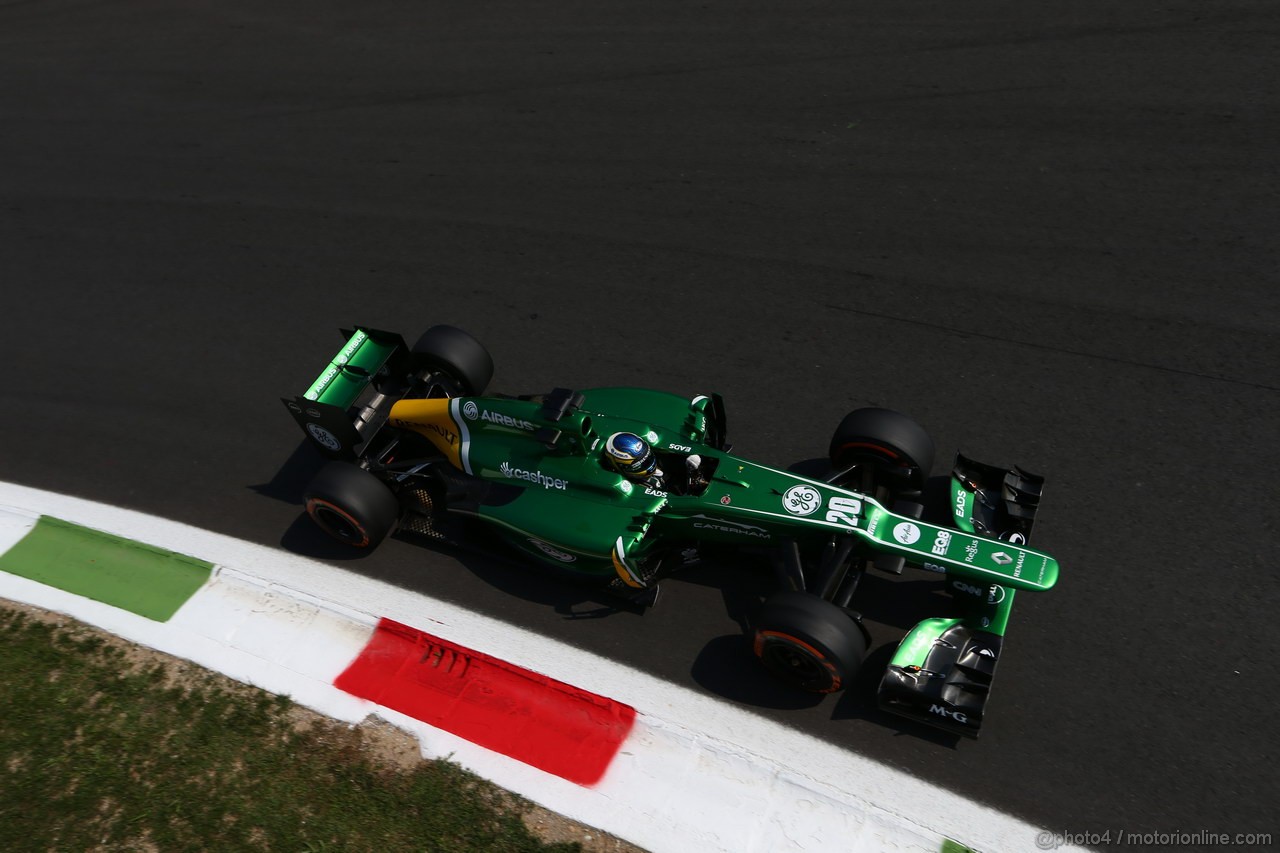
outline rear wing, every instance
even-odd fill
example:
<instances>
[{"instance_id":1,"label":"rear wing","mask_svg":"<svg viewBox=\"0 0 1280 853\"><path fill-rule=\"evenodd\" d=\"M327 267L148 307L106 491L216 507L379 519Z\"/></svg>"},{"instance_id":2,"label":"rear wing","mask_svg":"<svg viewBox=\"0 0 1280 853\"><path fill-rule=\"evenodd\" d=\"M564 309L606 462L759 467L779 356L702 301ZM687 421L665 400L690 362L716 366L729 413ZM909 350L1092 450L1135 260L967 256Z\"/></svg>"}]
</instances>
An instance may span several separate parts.
<instances>
[{"instance_id":1,"label":"rear wing","mask_svg":"<svg viewBox=\"0 0 1280 853\"><path fill-rule=\"evenodd\" d=\"M386 420L386 407L381 405L389 395L403 395L405 377L413 367L409 350L400 335L366 327L340 330L346 342L302 395L281 400L304 432L321 451L332 457L353 460Z\"/></svg>"}]
</instances>

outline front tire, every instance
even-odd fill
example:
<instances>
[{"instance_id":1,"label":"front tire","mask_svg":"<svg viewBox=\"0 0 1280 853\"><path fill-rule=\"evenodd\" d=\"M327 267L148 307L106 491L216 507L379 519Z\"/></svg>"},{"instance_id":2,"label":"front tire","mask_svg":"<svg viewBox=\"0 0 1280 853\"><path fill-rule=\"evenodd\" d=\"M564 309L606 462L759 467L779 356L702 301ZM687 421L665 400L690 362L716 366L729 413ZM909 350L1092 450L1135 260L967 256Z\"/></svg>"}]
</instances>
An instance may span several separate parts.
<instances>
[{"instance_id":1,"label":"front tire","mask_svg":"<svg viewBox=\"0 0 1280 853\"><path fill-rule=\"evenodd\" d=\"M768 599L758 614L753 631L753 652L771 674L790 685L807 692L828 693L839 691L850 684L858 671L866 652L866 639L861 629L844 610L812 594L801 592L783 592Z\"/></svg>"},{"instance_id":2,"label":"front tire","mask_svg":"<svg viewBox=\"0 0 1280 853\"><path fill-rule=\"evenodd\" d=\"M305 490L304 496L307 513L318 526L334 539L355 548L371 550L383 541L395 527L401 511L396 495L379 479L364 469L346 462L332 462L321 469Z\"/></svg>"},{"instance_id":3,"label":"front tire","mask_svg":"<svg viewBox=\"0 0 1280 853\"><path fill-rule=\"evenodd\" d=\"M846 415L834 432L829 449L829 459L837 471L845 471L856 465L869 474L869 482L865 479L859 484L864 490L882 485L894 496L918 495L923 489L932 469L935 452L934 442L920 425L907 416L892 410L880 408L864 408L855 410Z\"/></svg>"}]
</instances>

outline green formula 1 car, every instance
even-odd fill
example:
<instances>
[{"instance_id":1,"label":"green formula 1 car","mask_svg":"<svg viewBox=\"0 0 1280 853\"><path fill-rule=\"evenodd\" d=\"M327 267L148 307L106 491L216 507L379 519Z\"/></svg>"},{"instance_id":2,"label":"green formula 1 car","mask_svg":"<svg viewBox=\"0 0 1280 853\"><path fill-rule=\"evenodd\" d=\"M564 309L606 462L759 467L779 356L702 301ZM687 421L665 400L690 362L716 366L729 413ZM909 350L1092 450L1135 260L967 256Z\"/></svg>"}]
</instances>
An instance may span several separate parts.
<instances>
[{"instance_id":1,"label":"green formula 1 car","mask_svg":"<svg viewBox=\"0 0 1280 853\"><path fill-rule=\"evenodd\" d=\"M396 528L441 540L450 538L453 519L476 520L533 561L606 587L644 605L654 602L659 579L687 565L693 554L727 548L747 548L770 558L781 589L765 601L749 628L752 649L770 672L804 691L833 692L849 684L864 658L869 637L851 603L861 577L872 568L898 574L906 567L943 574L962 615L921 620L901 641L879 686L880 707L962 735L977 736L1016 591L1049 589L1057 581L1058 561L1027 546L1043 479L1017 469L1007 471L958 456L950 481L949 525L925 523L922 496L933 460L934 445L922 428L900 413L878 408L854 410L837 426L830 445L831 476L816 480L734 456L726 439L724 404L717 394L689 399L660 391L616 387L518 396L484 395L494 369L490 355L472 336L451 326L435 326L411 347L398 335L367 328L344 330L346 343L305 393L283 402L318 448L333 458L305 489L306 512L326 533L356 548L374 548ZM605 459L604 446L618 432L640 436L652 449L664 475L659 485L631 480Z\"/></svg>"}]
</instances>

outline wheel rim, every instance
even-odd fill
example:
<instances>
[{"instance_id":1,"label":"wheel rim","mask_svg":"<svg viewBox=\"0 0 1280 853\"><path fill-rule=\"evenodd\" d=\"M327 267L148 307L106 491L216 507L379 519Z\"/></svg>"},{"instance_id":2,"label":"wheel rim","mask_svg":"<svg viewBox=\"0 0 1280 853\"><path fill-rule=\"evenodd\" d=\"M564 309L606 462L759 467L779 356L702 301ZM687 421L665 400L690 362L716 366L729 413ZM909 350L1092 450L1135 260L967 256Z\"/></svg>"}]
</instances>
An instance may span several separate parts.
<instances>
[{"instance_id":1,"label":"wheel rim","mask_svg":"<svg viewBox=\"0 0 1280 853\"><path fill-rule=\"evenodd\" d=\"M791 637L770 632L762 632L758 654L765 667L776 676L807 691L814 692L832 692L839 688L840 681L826 660L813 648Z\"/></svg>"},{"instance_id":2,"label":"wheel rim","mask_svg":"<svg viewBox=\"0 0 1280 853\"><path fill-rule=\"evenodd\" d=\"M315 500L308 507L309 513L315 522L328 534L342 542L357 547L364 547L369 542L367 532L349 515L331 504Z\"/></svg>"}]
</instances>

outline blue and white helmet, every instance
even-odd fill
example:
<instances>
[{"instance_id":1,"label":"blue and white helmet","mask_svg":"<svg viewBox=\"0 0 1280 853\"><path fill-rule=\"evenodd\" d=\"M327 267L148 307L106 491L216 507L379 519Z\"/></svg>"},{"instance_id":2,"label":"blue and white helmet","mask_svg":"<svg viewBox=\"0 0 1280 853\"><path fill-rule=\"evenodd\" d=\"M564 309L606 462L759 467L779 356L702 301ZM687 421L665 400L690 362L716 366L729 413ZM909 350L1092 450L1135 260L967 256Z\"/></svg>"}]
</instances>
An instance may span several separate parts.
<instances>
[{"instance_id":1,"label":"blue and white helmet","mask_svg":"<svg viewBox=\"0 0 1280 853\"><path fill-rule=\"evenodd\" d=\"M637 435L629 432L618 432L609 437L605 446L605 457L612 466L626 477L643 481L651 479L657 472L657 457L648 443Z\"/></svg>"}]
</instances>

